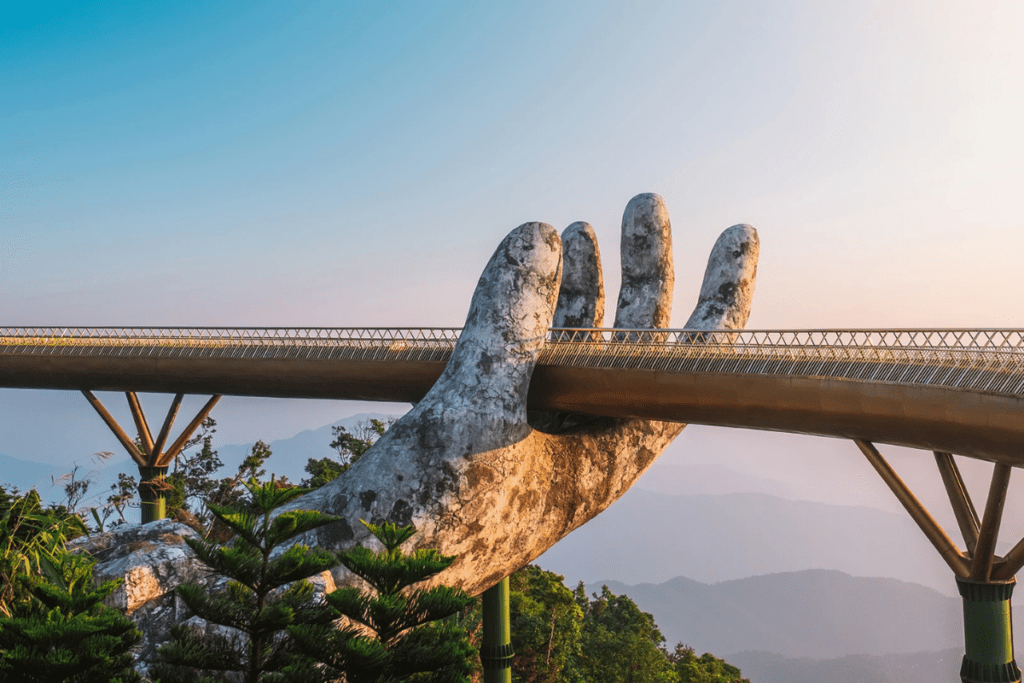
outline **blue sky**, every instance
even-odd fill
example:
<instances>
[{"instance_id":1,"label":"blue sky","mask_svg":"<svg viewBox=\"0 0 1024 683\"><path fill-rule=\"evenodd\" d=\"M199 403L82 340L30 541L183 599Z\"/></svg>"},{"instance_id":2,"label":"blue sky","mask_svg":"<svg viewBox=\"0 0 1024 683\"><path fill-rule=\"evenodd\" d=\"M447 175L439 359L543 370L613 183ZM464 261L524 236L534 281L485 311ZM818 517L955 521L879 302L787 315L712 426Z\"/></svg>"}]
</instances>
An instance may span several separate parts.
<instances>
[{"instance_id":1,"label":"blue sky","mask_svg":"<svg viewBox=\"0 0 1024 683\"><path fill-rule=\"evenodd\" d=\"M0 16L0 138L4 147L0 215L0 304L5 324L460 325L478 272L503 234L526 220L592 222L601 238L610 292L617 289L617 229L623 206L636 192L657 191L667 200L675 228L678 282L675 321L688 316L708 250L720 230L740 221L761 231L763 253L752 327L1009 326L1024 324L1014 272L1024 237L1014 199L1022 179L1024 50L1017 41L1024 19L1018 3L727 2L549 3L181 3L7 3Z\"/></svg>"},{"instance_id":2,"label":"blue sky","mask_svg":"<svg viewBox=\"0 0 1024 683\"><path fill-rule=\"evenodd\" d=\"M592 223L601 242L610 302L618 290L618 225L631 196L653 190L665 198L672 217L677 278L674 324L684 322L694 302L709 249L722 229L743 221L758 228L763 246L751 328L866 327L1024 327L1019 260L1024 247L1024 221L1018 199L1024 180L1024 3L974 2L611 2L271 3L10 3L0 4L0 326L49 325L459 326L483 265L505 233L527 220L542 220L561 229L577 219ZM23 457L80 457L118 445L81 438L83 425L98 420L77 394L2 390L0 394L0 453ZM375 406L309 402L226 399L216 412L225 442L278 438ZM763 443L779 457L853 447L764 434ZM750 456L741 466L766 473L779 469Z\"/></svg>"}]
</instances>

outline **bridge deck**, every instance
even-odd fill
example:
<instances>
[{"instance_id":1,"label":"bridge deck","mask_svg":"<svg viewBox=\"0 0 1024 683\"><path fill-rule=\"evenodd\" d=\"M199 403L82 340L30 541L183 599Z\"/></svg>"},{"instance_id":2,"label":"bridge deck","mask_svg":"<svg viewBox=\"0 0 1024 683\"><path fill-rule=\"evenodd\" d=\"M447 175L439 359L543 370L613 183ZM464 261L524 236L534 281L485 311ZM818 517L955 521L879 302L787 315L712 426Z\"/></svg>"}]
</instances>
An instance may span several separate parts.
<instances>
[{"instance_id":1,"label":"bridge deck","mask_svg":"<svg viewBox=\"0 0 1024 683\"><path fill-rule=\"evenodd\" d=\"M553 330L531 382L530 407L621 417L637 417L852 438L945 451L1024 467L1024 330L693 331L689 330L604 330ZM418 401L439 376L458 338L458 329L344 329L336 328L244 329L189 328L0 328L0 383L1 387L168 392L400 401Z\"/></svg>"}]
</instances>

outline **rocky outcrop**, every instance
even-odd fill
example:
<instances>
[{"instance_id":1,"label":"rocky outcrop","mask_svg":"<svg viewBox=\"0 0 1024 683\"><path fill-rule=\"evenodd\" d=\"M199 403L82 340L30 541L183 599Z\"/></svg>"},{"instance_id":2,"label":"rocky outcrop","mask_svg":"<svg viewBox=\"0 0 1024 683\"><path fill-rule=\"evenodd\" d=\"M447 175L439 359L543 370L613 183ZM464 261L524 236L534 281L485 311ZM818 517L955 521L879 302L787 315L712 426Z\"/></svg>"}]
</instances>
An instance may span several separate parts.
<instances>
[{"instance_id":1,"label":"rocky outcrop","mask_svg":"<svg viewBox=\"0 0 1024 683\"><path fill-rule=\"evenodd\" d=\"M165 519L139 526L118 527L111 531L77 539L68 544L69 549L80 549L98 560L93 574L98 581L123 579L123 584L105 601L111 606L125 611L143 633L143 639L136 651L140 668L144 670L155 660L157 647L170 640L170 627L192 616L184 604L175 594L175 588L182 583L196 582L212 587L217 579L207 573L183 539L199 537L195 531L181 523Z\"/></svg>"},{"instance_id":2,"label":"rocky outcrop","mask_svg":"<svg viewBox=\"0 0 1024 683\"><path fill-rule=\"evenodd\" d=\"M210 573L207 567L197 559L194 552L185 542L186 538L199 539L198 534L186 524L166 519L139 526L118 527L111 531L77 539L68 544L68 549L86 552L97 560L93 576L100 582L123 578L123 583L106 601L108 605L124 611L142 631L143 638L136 650L137 666L143 675L157 659L156 649L171 639L170 627L183 622L204 631L226 632L227 628L210 624L194 616L175 592L176 587L185 583L198 583L212 592L224 590L228 579ZM321 594L335 590L335 586L330 571L309 579Z\"/></svg>"}]
</instances>

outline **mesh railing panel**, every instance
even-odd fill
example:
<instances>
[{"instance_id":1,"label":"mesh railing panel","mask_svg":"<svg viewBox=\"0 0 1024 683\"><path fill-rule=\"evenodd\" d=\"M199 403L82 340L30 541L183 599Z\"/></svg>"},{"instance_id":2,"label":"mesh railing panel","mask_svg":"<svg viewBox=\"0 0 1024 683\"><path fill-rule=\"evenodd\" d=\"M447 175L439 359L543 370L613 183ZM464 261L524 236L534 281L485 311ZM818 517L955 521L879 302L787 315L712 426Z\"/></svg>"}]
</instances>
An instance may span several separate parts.
<instances>
[{"instance_id":1,"label":"mesh railing panel","mask_svg":"<svg viewBox=\"0 0 1024 683\"><path fill-rule=\"evenodd\" d=\"M1024 395L1024 330L760 330L726 331L578 329L552 330L538 362L546 366L643 369L687 373L737 373L839 378L870 382L944 386L1005 394ZM45 328L0 328L0 354L187 357L206 358L265 358L340 359L378 361L447 361L461 331L456 328L107 328L49 327Z\"/></svg>"},{"instance_id":2,"label":"mesh railing panel","mask_svg":"<svg viewBox=\"0 0 1024 683\"><path fill-rule=\"evenodd\" d=\"M129 356L227 358L282 358L325 359L446 361L461 331L456 328L131 328L68 328L0 328L0 353L18 353L40 355Z\"/></svg>"}]
</instances>

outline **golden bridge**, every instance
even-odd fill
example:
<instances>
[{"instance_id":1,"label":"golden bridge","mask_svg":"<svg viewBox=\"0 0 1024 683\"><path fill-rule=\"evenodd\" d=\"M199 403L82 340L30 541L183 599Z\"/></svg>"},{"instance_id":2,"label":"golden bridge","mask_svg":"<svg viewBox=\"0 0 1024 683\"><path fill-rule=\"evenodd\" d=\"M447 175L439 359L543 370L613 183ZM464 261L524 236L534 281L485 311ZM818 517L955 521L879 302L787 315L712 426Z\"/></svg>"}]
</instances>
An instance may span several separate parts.
<instances>
[{"instance_id":1,"label":"golden bridge","mask_svg":"<svg viewBox=\"0 0 1024 683\"><path fill-rule=\"evenodd\" d=\"M1024 467L1024 330L909 330L719 331L594 329L551 331L531 381L530 408L793 432L865 440L949 452ZM161 392L415 402L428 391L447 363L461 330L453 328L0 328L0 387Z\"/></svg>"},{"instance_id":2,"label":"golden bridge","mask_svg":"<svg viewBox=\"0 0 1024 683\"><path fill-rule=\"evenodd\" d=\"M541 351L530 384L528 408L800 433L854 440L954 572L964 600L966 652L961 675L963 681L1020 681L1020 672L1013 659L1009 599L1015 575L1024 565L1024 539L1001 558L994 551L1011 470L1024 465L1024 330L696 330L552 329ZM0 387L81 390L139 465L144 477L159 477L221 395L322 398L414 402L422 398L441 374L461 334L456 328L51 328L0 328ZM946 534L875 448L875 442L932 450L964 542L963 550ZM984 514L979 518L952 453L995 463ZM126 392L142 447L131 440L91 392L102 390ZM155 439L136 396L137 391L177 394ZM211 400L167 449L170 426L185 394L213 393Z\"/></svg>"}]
</instances>

